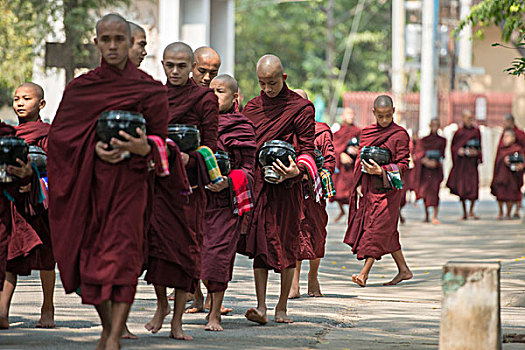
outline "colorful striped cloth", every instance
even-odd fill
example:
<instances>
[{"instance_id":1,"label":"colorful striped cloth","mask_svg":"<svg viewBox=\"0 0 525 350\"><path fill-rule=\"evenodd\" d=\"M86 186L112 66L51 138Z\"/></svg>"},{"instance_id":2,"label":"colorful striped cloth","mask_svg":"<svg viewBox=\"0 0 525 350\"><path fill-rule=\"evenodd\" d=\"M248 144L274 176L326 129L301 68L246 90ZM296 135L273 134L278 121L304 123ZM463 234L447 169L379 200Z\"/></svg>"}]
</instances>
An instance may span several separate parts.
<instances>
[{"instance_id":1,"label":"colorful striped cloth","mask_svg":"<svg viewBox=\"0 0 525 350\"><path fill-rule=\"evenodd\" d=\"M209 147L205 146L200 146L197 150L203 157L209 177L211 183L216 184L222 182L223 180L221 173L219 168L213 151Z\"/></svg>"},{"instance_id":2,"label":"colorful striped cloth","mask_svg":"<svg viewBox=\"0 0 525 350\"><path fill-rule=\"evenodd\" d=\"M320 202L323 196L323 190L320 177L317 168L315 161L313 157L307 154L301 154L297 159L296 164L302 164L306 167L309 180L313 189L313 193L315 193L315 198L316 202Z\"/></svg>"},{"instance_id":3,"label":"colorful striped cloth","mask_svg":"<svg viewBox=\"0 0 525 350\"><path fill-rule=\"evenodd\" d=\"M243 170L237 169L233 169L228 175L231 182L231 186L234 194L233 198L234 214L241 216L246 213L251 211L253 209L254 205L250 188L249 180L246 174Z\"/></svg>"},{"instance_id":4,"label":"colorful striped cloth","mask_svg":"<svg viewBox=\"0 0 525 350\"><path fill-rule=\"evenodd\" d=\"M330 173L327 169L323 168L318 172L322 181L323 190L325 195L325 198L329 198L335 196L336 192L332 177Z\"/></svg>"},{"instance_id":5,"label":"colorful striped cloth","mask_svg":"<svg viewBox=\"0 0 525 350\"><path fill-rule=\"evenodd\" d=\"M399 190L403 188L402 181L399 168L396 164L389 164L382 166L382 168L386 174L389 182L392 189L396 189Z\"/></svg>"},{"instance_id":6,"label":"colorful striped cloth","mask_svg":"<svg viewBox=\"0 0 525 350\"><path fill-rule=\"evenodd\" d=\"M162 177L168 176L170 175L169 170L169 165L167 151L166 146L163 139L161 137L154 135L150 135L146 137L149 140L154 144L160 158L161 166L161 170L158 171L157 175L161 176Z\"/></svg>"}]
</instances>

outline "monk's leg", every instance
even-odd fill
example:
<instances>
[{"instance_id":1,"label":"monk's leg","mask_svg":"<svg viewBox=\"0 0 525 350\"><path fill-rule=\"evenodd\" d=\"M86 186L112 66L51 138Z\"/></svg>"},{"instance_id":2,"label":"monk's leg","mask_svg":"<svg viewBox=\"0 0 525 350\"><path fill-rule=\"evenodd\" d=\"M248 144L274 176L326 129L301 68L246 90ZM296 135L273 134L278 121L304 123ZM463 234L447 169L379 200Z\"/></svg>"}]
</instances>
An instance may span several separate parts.
<instances>
[{"instance_id":1,"label":"monk's leg","mask_svg":"<svg viewBox=\"0 0 525 350\"><path fill-rule=\"evenodd\" d=\"M265 301L266 299L266 291L268 275L268 270L264 268L254 268L254 275L256 291L257 301L257 308L251 308L245 312L245 317L249 320L263 325L268 322L267 313L267 309Z\"/></svg>"},{"instance_id":2,"label":"monk's leg","mask_svg":"<svg viewBox=\"0 0 525 350\"><path fill-rule=\"evenodd\" d=\"M335 221L336 223L340 221L345 215L346 214L344 209L344 205L341 201L337 201L340 211L339 215L336 217Z\"/></svg>"},{"instance_id":3,"label":"monk's leg","mask_svg":"<svg viewBox=\"0 0 525 350\"><path fill-rule=\"evenodd\" d=\"M367 257L365 261L364 265L359 275L352 275L352 281L362 287L365 287L368 277L370 271L375 261L375 259L370 257Z\"/></svg>"},{"instance_id":4,"label":"monk's leg","mask_svg":"<svg viewBox=\"0 0 525 350\"><path fill-rule=\"evenodd\" d=\"M185 309L186 299L186 293L184 290L176 289L175 294L174 307L173 318L171 322L171 328L169 337L174 339L181 340L192 340L194 338L184 332L182 326L182 317L184 313Z\"/></svg>"},{"instance_id":5,"label":"monk's leg","mask_svg":"<svg viewBox=\"0 0 525 350\"><path fill-rule=\"evenodd\" d=\"M408 266L400 248L400 250L397 251L392 253L392 256L396 264L398 269L398 273L394 278L393 280L387 283L384 283L384 285L395 285L404 280L410 280L413 276L413 275Z\"/></svg>"},{"instance_id":6,"label":"monk's leg","mask_svg":"<svg viewBox=\"0 0 525 350\"><path fill-rule=\"evenodd\" d=\"M111 333L112 321L112 306L110 300L105 300L100 305L96 305L95 307L100 319L103 328L99 342L97 345L96 350L106 350L107 341Z\"/></svg>"},{"instance_id":7,"label":"monk's leg","mask_svg":"<svg viewBox=\"0 0 525 350\"><path fill-rule=\"evenodd\" d=\"M292 283L295 271L295 268L288 268L281 271L281 277L280 296L277 304L275 308L275 321L278 323L291 323L294 321L287 316L287 305L288 297Z\"/></svg>"},{"instance_id":8,"label":"monk's leg","mask_svg":"<svg viewBox=\"0 0 525 350\"><path fill-rule=\"evenodd\" d=\"M311 297L321 297L323 296L320 289L320 286L318 278L318 271L320 264L321 259L317 258L319 259L310 260L309 265L310 263L310 267L308 277L308 295Z\"/></svg>"},{"instance_id":9,"label":"monk's leg","mask_svg":"<svg viewBox=\"0 0 525 350\"><path fill-rule=\"evenodd\" d=\"M512 209L514 203L510 201L506 201L508 202L505 202L506 208L506 219L509 220L511 219L511 215Z\"/></svg>"},{"instance_id":10,"label":"monk's leg","mask_svg":"<svg viewBox=\"0 0 525 350\"><path fill-rule=\"evenodd\" d=\"M203 312L205 311L204 302L204 297L201 288L200 279L199 281L194 294L193 295L193 301L191 305L184 311L187 313L196 313Z\"/></svg>"},{"instance_id":11,"label":"monk's leg","mask_svg":"<svg viewBox=\"0 0 525 350\"><path fill-rule=\"evenodd\" d=\"M121 347L121 336L123 332L127 319L131 307L130 303L117 302L113 302L111 308L111 331L106 343L106 350L119 350Z\"/></svg>"},{"instance_id":12,"label":"monk's leg","mask_svg":"<svg viewBox=\"0 0 525 350\"><path fill-rule=\"evenodd\" d=\"M154 285L157 301L157 308L153 317L152 320L145 325L145 328L152 333L157 333L162 327L165 318L171 311L167 295L166 287Z\"/></svg>"},{"instance_id":13,"label":"monk's leg","mask_svg":"<svg viewBox=\"0 0 525 350\"><path fill-rule=\"evenodd\" d=\"M471 200L469 213L469 217L471 217L476 220L480 219L474 214L474 208L476 200Z\"/></svg>"},{"instance_id":14,"label":"monk's leg","mask_svg":"<svg viewBox=\"0 0 525 350\"><path fill-rule=\"evenodd\" d=\"M300 284L299 286L300 280L300 273L301 269L302 261L297 261L293 279L290 291L288 298L291 299L300 298Z\"/></svg>"},{"instance_id":15,"label":"monk's leg","mask_svg":"<svg viewBox=\"0 0 525 350\"><path fill-rule=\"evenodd\" d=\"M425 203L425 218L424 222L427 223L429 222L429 208Z\"/></svg>"},{"instance_id":16,"label":"monk's leg","mask_svg":"<svg viewBox=\"0 0 525 350\"><path fill-rule=\"evenodd\" d=\"M209 296L211 300L210 307L210 312L208 316L208 322L204 330L213 331L223 331L223 327L221 325L221 309L225 291L220 292L214 292L212 293L208 292L207 296Z\"/></svg>"},{"instance_id":17,"label":"monk's leg","mask_svg":"<svg viewBox=\"0 0 525 350\"><path fill-rule=\"evenodd\" d=\"M432 224L438 225L439 223L440 225L440 221L438 219L438 213L439 209L437 205L433 207L433 215Z\"/></svg>"},{"instance_id":18,"label":"monk's leg","mask_svg":"<svg viewBox=\"0 0 525 350\"><path fill-rule=\"evenodd\" d=\"M0 292L0 329L9 329L9 311L13 294L16 287L17 281L17 275L10 272L6 272L6 275L3 288L3 291Z\"/></svg>"},{"instance_id":19,"label":"monk's leg","mask_svg":"<svg viewBox=\"0 0 525 350\"><path fill-rule=\"evenodd\" d=\"M498 213L497 220L499 220L503 219L504 213L503 207L504 203L503 201L498 201L498 211L499 209Z\"/></svg>"},{"instance_id":20,"label":"monk's leg","mask_svg":"<svg viewBox=\"0 0 525 350\"><path fill-rule=\"evenodd\" d=\"M43 303L41 309L41 317L35 326L38 328L55 328L54 317L54 301L55 279L55 270L40 270L40 276L43 293Z\"/></svg>"},{"instance_id":21,"label":"monk's leg","mask_svg":"<svg viewBox=\"0 0 525 350\"><path fill-rule=\"evenodd\" d=\"M462 207L463 211L463 215L462 219L465 220L467 220L468 216L467 213L467 208L466 201L465 199L461 199Z\"/></svg>"},{"instance_id":22,"label":"monk's leg","mask_svg":"<svg viewBox=\"0 0 525 350\"><path fill-rule=\"evenodd\" d=\"M516 208L513 216L515 219L519 219L520 218L520 214L519 214L521 207L521 200L516 202Z\"/></svg>"}]
</instances>

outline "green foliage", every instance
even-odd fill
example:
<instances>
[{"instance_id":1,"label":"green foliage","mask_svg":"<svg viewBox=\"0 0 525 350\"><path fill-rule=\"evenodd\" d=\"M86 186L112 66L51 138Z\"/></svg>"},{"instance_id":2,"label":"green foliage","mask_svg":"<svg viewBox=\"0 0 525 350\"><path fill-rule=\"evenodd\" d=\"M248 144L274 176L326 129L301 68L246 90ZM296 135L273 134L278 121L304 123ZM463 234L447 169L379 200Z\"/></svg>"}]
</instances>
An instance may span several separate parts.
<instances>
[{"instance_id":1,"label":"green foliage","mask_svg":"<svg viewBox=\"0 0 525 350\"><path fill-rule=\"evenodd\" d=\"M335 67L333 72L328 71L326 59L327 33L326 27L327 15L324 7L328 4L326 0L283 2L272 0L236 0L236 30L235 74L246 100L258 95L260 90L255 72L256 63L263 54L272 53L280 57L288 75L287 83L290 87L306 89L312 100L317 94L328 100L329 86L334 84L333 77L337 77L343 56L347 37L358 0L336 0L334 9L335 21L333 33L335 40ZM391 10L388 1L384 0L367 1L355 41L353 52L345 82L345 90L386 91L390 86L389 73L378 68L388 66L391 59L390 42Z\"/></svg>"},{"instance_id":2,"label":"green foliage","mask_svg":"<svg viewBox=\"0 0 525 350\"><path fill-rule=\"evenodd\" d=\"M471 12L467 18L461 22L455 33L456 34L467 25L478 26L479 28L474 34L478 37L483 36L483 29L495 25L501 28L501 35L502 41L513 44L515 48L519 50L522 56L521 58L517 58L512 62L512 66L505 70L510 74L519 76L525 73L525 0L485 0L471 7ZM494 46L503 46L496 43Z\"/></svg>"}]
</instances>

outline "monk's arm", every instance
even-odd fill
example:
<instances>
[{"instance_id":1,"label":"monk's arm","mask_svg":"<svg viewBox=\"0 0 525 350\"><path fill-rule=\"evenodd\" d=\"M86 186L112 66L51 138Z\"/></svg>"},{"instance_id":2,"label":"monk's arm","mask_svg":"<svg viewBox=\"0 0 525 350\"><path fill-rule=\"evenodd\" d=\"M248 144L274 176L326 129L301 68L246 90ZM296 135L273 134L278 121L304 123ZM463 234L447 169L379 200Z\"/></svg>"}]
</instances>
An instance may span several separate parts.
<instances>
[{"instance_id":1,"label":"monk's arm","mask_svg":"<svg viewBox=\"0 0 525 350\"><path fill-rule=\"evenodd\" d=\"M409 167L410 155L410 151L409 147L410 139L408 134L400 132L392 137L394 144L395 150L393 156L392 163L397 165L400 170L402 175Z\"/></svg>"},{"instance_id":2,"label":"monk's arm","mask_svg":"<svg viewBox=\"0 0 525 350\"><path fill-rule=\"evenodd\" d=\"M335 170L336 163L335 150L331 134L328 132L324 132L321 136L321 144L322 146L321 151L323 155L324 159L324 163L323 168L327 169L332 175Z\"/></svg>"},{"instance_id":3,"label":"monk's arm","mask_svg":"<svg viewBox=\"0 0 525 350\"><path fill-rule=\"evenodd\" d=\"M146 98L142 105L142 112L148 122L146 126L148 135L155 135L160 137L164 140L167 136L167 129L169 117L169 111L167 94L167 90L163 90L161 95L157 94L151 95Z\"/></svg>"},{"instance_id":4,"label":"monk's arm","mask_svg":"<svg viewBox=\"0 0 525 350\"><path fill-rule=\"evenodd\" d=\"M481 140L481 134L479 129L477 129L477 135L480 142L480 147L478 151L478 162L481 163L482 163L483 159L482 157Z\"/></svg>"},{"instance_id":5,"label":"monk's arm","mask_svg":"<svg viewBox=\"0 0 525 350\"><path fill-rule=\"evenodd\" d=\"M298 148L296 151L297 155L308 154L314 158L315 158L315 147L314 143L315 137L315 113L313 107L309 105L302 110L294 119L294 131L296 135L297 139Z\"/></svg>"}]
</instances>

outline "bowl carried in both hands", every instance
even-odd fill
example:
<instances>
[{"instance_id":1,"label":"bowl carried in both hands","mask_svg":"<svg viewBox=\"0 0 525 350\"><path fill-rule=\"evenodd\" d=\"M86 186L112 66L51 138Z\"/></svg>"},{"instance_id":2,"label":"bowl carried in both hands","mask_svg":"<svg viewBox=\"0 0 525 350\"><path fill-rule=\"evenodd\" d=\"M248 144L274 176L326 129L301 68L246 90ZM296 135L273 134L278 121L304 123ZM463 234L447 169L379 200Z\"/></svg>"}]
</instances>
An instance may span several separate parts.
<instances>
[{"instance_id":1,"label":"bowl carried in both hands","mask_svg":"<svg viewBox=\"0 0 525 350\"><path fill-rule=\"evenodd\" d=\"M380 166L389 164L391 161L391 155L389 150L385 148L373 146L364 146L361 151L360 156L362 161L366 161L368 164L372 164L370 160L374 160Z\"/></svg>"},{"instance_id":2,"label":"bowl carried in both hands","mask_svg":"<svg viewBox=\"0 0 525 350\"><path fill-rule=\"evenodd\" d=\"M192 125L180 124L169 124L168 127L168 137L176 143L180 150L180 151L185 153L196 150L200 145L200 134L199 130L196 126Z\"/></svg>"},{"instance_id":3,"label":"bowl carried in both hands","mask_svg":"<svg viewBox=\"0 0 525 350\"><path fill-rule=\"evenodd\" d=\"M275 184L281 179L281 176L274 171L272 164L278 159L287 167L290 166L289 155L294 161L296 158L295 148L290 144L284 141L278 140L273 140L264 143L262 147L260 148L258 157L259 163L263 168L264 177L265 181Z\"/></svg>"},{"instance_id":4,"label":"bowl carried in both hands","mask_svg":"<svg viewBox=\"0 0 525 350\"><path fill-rule=\"evenodd\" d=\"M27 163L27 157L29 152L29 148L27 144L23 139L16 137L9 136L0 137L0 182L7 183L14 182L16 178L15 176L11 175L7 172L7 167L10 165L20 167L20 165L17 161L17 158L21 160L25 163Z\"/></svg>"},{"instance_id":5,"label":"bowl carried in both hands","mask_svg":"<svg viewBox=\"0 0 525 350\"><path fill-rule=\"evenodd\" d=\"M135 138L140 137L135 129L140 128L144 134L146 131L146 121L142 114L137 112L116 110L102 112L97 123L97 134L102 141L108 144L112 138L114 138L122 141L126 141L119 133L121 130Z\"/></svg>"}]
</instances>

